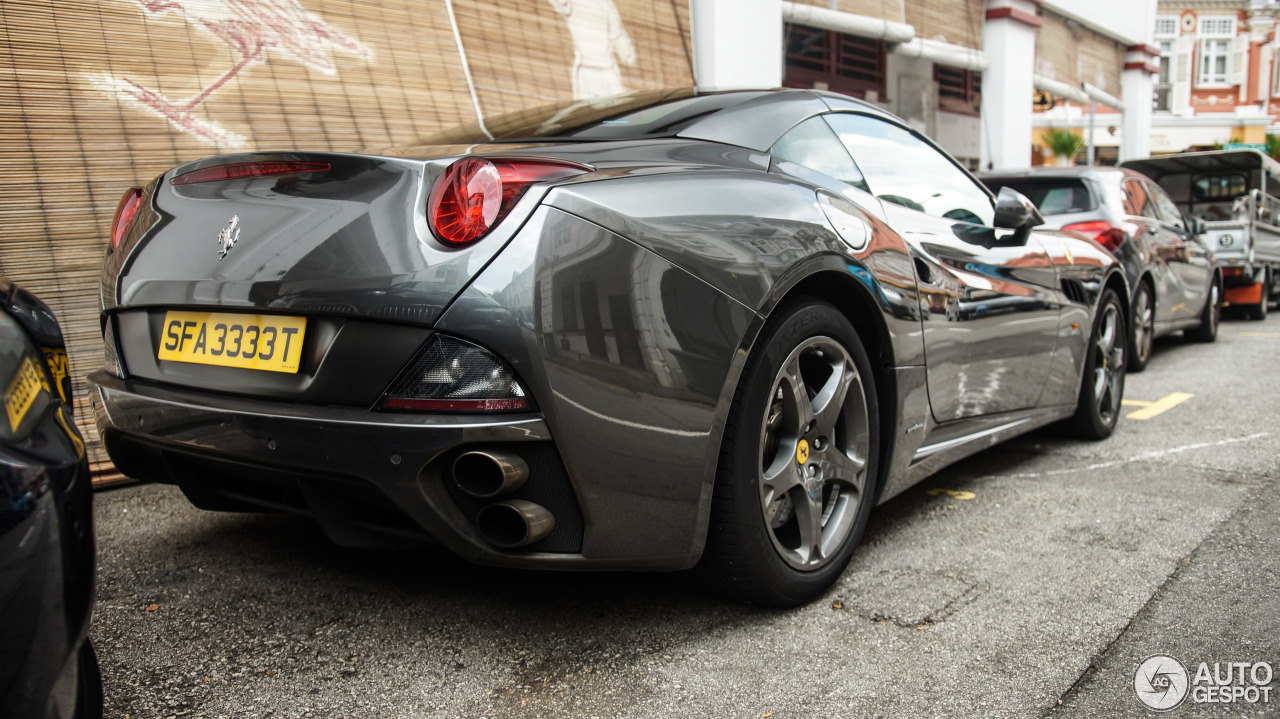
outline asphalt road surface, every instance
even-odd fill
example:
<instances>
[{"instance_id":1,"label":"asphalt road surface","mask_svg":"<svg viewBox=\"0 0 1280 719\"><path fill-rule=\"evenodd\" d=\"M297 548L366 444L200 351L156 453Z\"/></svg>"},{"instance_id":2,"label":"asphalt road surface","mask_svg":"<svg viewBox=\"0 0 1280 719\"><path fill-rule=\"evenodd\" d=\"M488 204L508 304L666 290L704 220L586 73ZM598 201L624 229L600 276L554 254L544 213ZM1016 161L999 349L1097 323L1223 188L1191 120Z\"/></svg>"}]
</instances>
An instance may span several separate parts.
<instances>
[{"instance_id":1,"label":"asphalt road surface","mask_svg":"<svg viewBox=\"0 0 1280 719\"><path fill-rule=\"evenodd\" d=\"M1155 703L1187 695L1171 716L1280 716L1280 648L1280 316L1263 322L1226 321L1216 345L1185 344L1178 336L1160 341L1148 370L1127 380L1128 413L1111 439L1097 444L1060 439L1047 430L1004 444L939 473L875 511L862 546L839 583L821 600L791 611L765 610L717 599L686 575L533 573L475 567L435 552L375 552L335 548L308 522L280 516L207 513L195 509L171 486L135 486L98 493L99 597L92 635L101 658L109 717L637 717L1152 717L1134 683ZM1179 688L1175 663L1187 671Z\"/></svg>"}]
</instances>

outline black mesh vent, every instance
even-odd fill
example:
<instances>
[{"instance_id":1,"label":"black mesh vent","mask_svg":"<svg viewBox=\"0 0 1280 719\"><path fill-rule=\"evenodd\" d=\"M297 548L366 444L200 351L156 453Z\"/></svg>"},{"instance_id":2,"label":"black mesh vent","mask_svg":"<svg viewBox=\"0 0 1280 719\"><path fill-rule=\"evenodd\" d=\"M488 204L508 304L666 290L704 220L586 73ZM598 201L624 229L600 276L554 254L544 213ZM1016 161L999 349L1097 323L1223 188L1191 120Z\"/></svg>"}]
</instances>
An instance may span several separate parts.
<instances>
[{"instance_id":1,"label":"black mesh vent","mask_svg":"<svg viewBox=\"0 0 1280 719\"><path fill-rule=\"evenodd\" d=\"M1062 278L1061 283L1061 287L1068 300L1078 304L1087 304L1086 295L1085 291L1080 281L1074 278Z\"/></svg>"},{"instance_id":2,"label":"black mesh vent","mask_svg":"<svg viewBox=\"0 0 1280 719\"><path fill-rule=\"evenodd\" d=\"M584 522L566 470L553 444L549 442L511 444L498 447L467 446L443 458L444 480L447 490L465 516L474 523L476 515L483 506L494 502L509 499L523 499L541 505L551 512L556 521L555 528L545 539L514 551L527 551L557 553L581 553L584 530ZM460 488L449 470L454 459L463 452L487 448L506 450L517 454L529 465L529 479L521 489L499 498L484 500L473 497Z\"/></svg>"}]
</instances>

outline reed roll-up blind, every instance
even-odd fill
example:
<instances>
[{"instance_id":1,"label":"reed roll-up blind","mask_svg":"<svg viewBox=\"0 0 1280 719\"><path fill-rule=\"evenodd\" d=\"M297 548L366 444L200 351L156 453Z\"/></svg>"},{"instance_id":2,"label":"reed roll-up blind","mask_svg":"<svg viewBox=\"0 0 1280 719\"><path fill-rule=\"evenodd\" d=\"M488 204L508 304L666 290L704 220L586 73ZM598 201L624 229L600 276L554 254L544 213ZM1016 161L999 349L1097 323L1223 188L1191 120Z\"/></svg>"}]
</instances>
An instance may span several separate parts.
<instances>
[{"instance_id":1,"label":"reed roll-up blind","mask_svg":"<svg viewBox=\"0 0 1280 719\"><path fill-rule=\"evenodd\" d=\"M79 423L96 466L107 460L93 424L84 376L102 364L96 285L117 202L127 187L140 185L174 165L216 154L272 149L353 150L401 145L476 117L477 108L487 116L573 96L576 75L599 87L601 74L581 71L593 58L614 57L619 84L629 90L692 85L687 2L673 0L452 0L457 37L444 0L224 0L217 2L138 0L3 0L0 11L0 272L40 295L57 313L67 338ZM469 63L477 103L467 82L459 40Z\"/></svg>"}]
</instances>

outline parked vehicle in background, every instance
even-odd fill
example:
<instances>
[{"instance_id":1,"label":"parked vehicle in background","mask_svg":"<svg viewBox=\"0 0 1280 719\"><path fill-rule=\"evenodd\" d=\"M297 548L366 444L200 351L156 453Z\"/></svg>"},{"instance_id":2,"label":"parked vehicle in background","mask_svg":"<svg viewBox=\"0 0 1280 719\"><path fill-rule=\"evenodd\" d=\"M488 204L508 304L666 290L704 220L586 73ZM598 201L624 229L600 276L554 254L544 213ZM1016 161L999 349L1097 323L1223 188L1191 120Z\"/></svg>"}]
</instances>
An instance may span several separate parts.
<instances>
[{"instance_id":1,"label":"parked vehicle in background","mask_svg":"<svg viewBox=\"0 0 1280 719\"><path fill-rule=\"evenodd\" d=\"M1045 218L1045 226L1085 234L1113 253L1123 266L1133 295L1129 371L1141 371L1150 360L1154 338L1180 330L1192 341L1213 342L1217 335L1222 282L1216 260L1200 238L1200 222L1184 217L1167 194L1151 180L1134 171L1102 166L1082 167L1038 167L1021 170L981 173L979 178L995 192L1007 186L1031 198Z\"/></svg>"},{"instance_id":2,"label":"parked vehicle in background","mask_svg":"<svg viewBox=\"0 0 1280 719\"><path fill-rule=\"evenodd\" d=\"M61 331L50 309L32 295L0 277L0 385L4 406L0 419L0 719L57 719L101 717L102 710L101 684L96 657L87 636L95 594L95 554L90 479L83 442L73 423L67 357Z\"/></svg>"},{"instance_id":3,"label":"parked vehicle in background","mask_svg":"<svg viewBox=\"0 0 1280 719\"><path fill-rule=\"evenodd\" d=\"M1271 302L1280 299L1280 164L1260 151L1247 149L1176 154L1123 162L1122 166L1141 172L1156 181L1171 197L1182 213L1204 220L1206 243L1217 256L1224 282L1224 297L1229 306L1241 308L1250 319L1261 320L1266 317Z\"/></svg>"},{"instance_id":4,"label":"parked vehicle in background","mask_svg":"<svg viewBox=\"0 0 1280 719\"><path fill-rule=\"evenodd\" d=\"M873 507L938 469L1004 439L1063 419L1079 435L1100 440L1114 429L1123 396L1128 289L1116 259L1077 234L1034 231L1042 219L1030 201L1007 188L996 197L928 139L871 103L811 90L709 92L681 89L559 103L448 131L419 144L364 154L294 152L216 157L178 167L126 196L104 267L101 292L108 363L91 377L103 439L118 469L141 480L177 483L196 505L214 509L253 507L310 513L336 542L374 547L433 540L476 562L532 568L678 570L701 564L729 592L756 603L786 605L814 599L841 576Z\"/></svg>"}]
</instances>

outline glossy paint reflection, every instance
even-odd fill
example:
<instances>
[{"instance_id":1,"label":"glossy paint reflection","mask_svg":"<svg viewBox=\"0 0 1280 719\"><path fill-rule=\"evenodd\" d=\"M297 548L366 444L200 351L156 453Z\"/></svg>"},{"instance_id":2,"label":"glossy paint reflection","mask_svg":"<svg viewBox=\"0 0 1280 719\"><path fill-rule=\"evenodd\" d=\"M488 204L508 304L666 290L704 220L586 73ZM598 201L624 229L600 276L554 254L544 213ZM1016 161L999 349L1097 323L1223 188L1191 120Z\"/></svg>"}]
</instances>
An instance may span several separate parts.
<instances>
[{"instance_id":1,"label":"glossy paint reflection","mask_svg":"<svg viewBox=\"0 0 1280 719\"><path fill-rule=\"evenodd\" d=\"M904 236L916 254L916 270L921 289L929 395L934 419L939 422L1028 408L1036 405L1045 384L1056 345L1058 310L1056 273L1046 252L1033 235L1004 237L1010 233L939 218L887 203L886 210L894 226L908 229Z\"/></svg>"},{"instance_id":2,"label":"glossy paint reflection","mask_svg":"<svg viewBox=\"0 0 1280 719\"><path fill-rule=\"evenodd\" d=\"M467 335L508 358L539 401L577 491L588 526L583 553L590 557L660 556L694 545L708 466L714 467L723 390L753 314L745 307L649 251L595 225L554 209L541 210L527 228L439 321L439 330ZM505 312L520 333L493 330L492 314ZM608 528L592 521L601 516L611 517Z\"/></svg>"}]
</instances>

